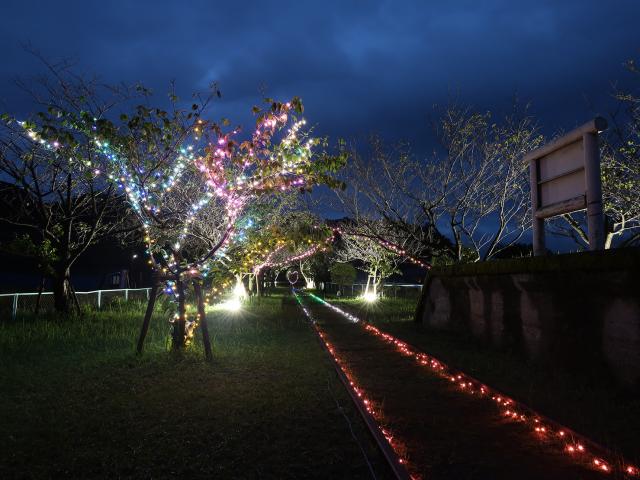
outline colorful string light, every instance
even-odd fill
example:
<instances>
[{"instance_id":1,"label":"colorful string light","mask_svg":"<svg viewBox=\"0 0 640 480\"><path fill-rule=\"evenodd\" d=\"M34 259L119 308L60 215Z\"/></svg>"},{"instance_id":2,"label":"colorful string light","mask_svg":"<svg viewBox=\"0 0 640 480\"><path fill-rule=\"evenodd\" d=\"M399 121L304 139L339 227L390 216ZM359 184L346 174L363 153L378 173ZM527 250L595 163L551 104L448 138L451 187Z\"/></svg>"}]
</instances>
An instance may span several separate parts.
<instances>
[{"instance_id":1,"label":"colorful string light","mask_svg":"<svg viewBox=\"0 0 640 480\"><path fill-rule=\"evenodd\" d=\"M307 295L311 297L318 302L324 305L342 315L353 323L357 323L361 321L355 316L349 313L344 311L336 306L331 304L327 302L323 299L307 291Z\"/></svg>"},{"instance_id":2,"label":"colorful string light","mask_svg":"<svg viewBox=\"0 0 640 480\"><path fill-rule=\"evenodd\" d=\"M285 266L310 257L321 251L325 251L328 247L335 239L335 234L332 232L325 240L312 246L300 253L293 255L282 260L275 261L273 260L274 256L284 250L285 245L280 245L268 255L264 262L258 265L254 269L254 273L259 274L264 269Z\"/></svg>"},{"instance_id":3,"label":"colorful string light","mask_svg":"<svg viewBox=\"0 0 640 480\"><path fill-rule=\"evenodd\" d=\"M321 142L302 131L307 121L293 117L293 111L302 111L299 99L285 103L273 102L271 111L259 112L255 129L246 141L235 140L240 130L225 132L218 126L199 119L185 129L181 142L191 137L196 145L183 146L162 155L146 155L137 151L131 153L131 142L110 141L100 137L100 120L96 118L70 118L66 125L78 132L86 134L102 163L83 162L82 168L88 168L95 176L103 175L122 191L143 229L148 264L167 282L164 291L180 303L179 283L185 278L200 276L205 264L228 247L235 234L237 221L250 203L265 193L286 191L293 188L304 188L315 181L312 148ZM224 212L222 224L216 233L219 241L200 241L202 248L208 251L200 257L187 259L185 244L202 238L192 229L207 218L201 214L212 211ZM32 123L18 122L30 140L56 153L64 147L57 141L47 142ZM189 333L197 323L197 318L192 322L179 316L172 321L185 321ZM305 258L321 248L316 247L288 261ZM286 129L284 134L278 142L274 135ZM210 142L198 142L206 137Z\"/></svg>"}]
</instances>

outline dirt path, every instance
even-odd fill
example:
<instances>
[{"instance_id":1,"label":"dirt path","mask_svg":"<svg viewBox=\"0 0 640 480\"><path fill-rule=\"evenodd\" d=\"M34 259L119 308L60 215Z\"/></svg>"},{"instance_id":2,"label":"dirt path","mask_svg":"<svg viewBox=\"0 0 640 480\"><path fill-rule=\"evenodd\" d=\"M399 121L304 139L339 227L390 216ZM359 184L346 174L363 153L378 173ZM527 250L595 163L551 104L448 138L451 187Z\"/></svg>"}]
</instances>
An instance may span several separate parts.
<instances>
[{"instance_id":1,"label":"dirt path","mask_svg":"<svg viewBox=\"0 0 640 480\"><path fill-rule=\"evenodd\" d=\"M566 455L545 447L527 430L498 416L493 405L460 394L451 384L421 368L412 360L401 355L388 344L329 308L306 297L304 303L339 357L384 419L384 425L404 449L403 456L407 459L410 472L423 478L438 479L600 479L612 476L579 466L568 459Z\"/></svg>"}]
</instances>

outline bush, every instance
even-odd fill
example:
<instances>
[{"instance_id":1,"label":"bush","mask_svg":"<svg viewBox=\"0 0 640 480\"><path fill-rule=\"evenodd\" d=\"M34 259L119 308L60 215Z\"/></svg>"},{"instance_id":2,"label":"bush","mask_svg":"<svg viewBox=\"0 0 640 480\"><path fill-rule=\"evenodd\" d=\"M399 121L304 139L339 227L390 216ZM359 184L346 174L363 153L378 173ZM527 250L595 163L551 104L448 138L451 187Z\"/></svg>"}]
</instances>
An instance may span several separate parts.
<instances>
[{"instance_id":1,"label":"bush","mask_svg":"<svg viewBox=\"0 0 640 480\"><path fill-rule=\"evenodd\" d=\"M341 287L355 283L356 275L356 270L351 264L347 263L336 263L330 267L331 281L335 283Z\"/></svg>"}]
</instances>

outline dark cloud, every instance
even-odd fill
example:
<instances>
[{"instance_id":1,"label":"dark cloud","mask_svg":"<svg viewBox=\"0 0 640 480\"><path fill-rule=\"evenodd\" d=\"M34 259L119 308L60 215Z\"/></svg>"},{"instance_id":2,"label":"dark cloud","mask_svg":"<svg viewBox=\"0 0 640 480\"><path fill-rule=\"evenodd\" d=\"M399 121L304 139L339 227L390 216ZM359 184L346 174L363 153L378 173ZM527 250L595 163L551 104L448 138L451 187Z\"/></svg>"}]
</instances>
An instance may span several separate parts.
<instances>
[{"instance_id":1,"label":"dark cloud","mask_svg":"<svg viewBox=\"0 0 640 480\"><path fill-rule=\"evenodd\" d=\"M548 133L560 128L567 129L608 108L612 81L625 78L623 61L640 55L640 3L634 0L610 2L577 0L522 2L514 1L408 2L390 1L256 2L174 1L3 1L0 5L2 57L0 64L0 101L12 111L23 112L32 108L10 80L17 75L29 76L42 70L41 65L20 47L29 41L48 58L73 57L82 71L98 74L107 81L143 82L161 93L174 78L183 94L204 89L210 81L217 80L225 96L218 106L219 115L248 122L247 110L260 99L263 87L272 97L302 96L308 117L322 132L341 137L361 137L375 130L389 139L407 139L421 147L427 147L428 117L434 104L444 104L451 96L485 109L505 109L515 94L531 103Z\"/></svg>"}]
</instances>

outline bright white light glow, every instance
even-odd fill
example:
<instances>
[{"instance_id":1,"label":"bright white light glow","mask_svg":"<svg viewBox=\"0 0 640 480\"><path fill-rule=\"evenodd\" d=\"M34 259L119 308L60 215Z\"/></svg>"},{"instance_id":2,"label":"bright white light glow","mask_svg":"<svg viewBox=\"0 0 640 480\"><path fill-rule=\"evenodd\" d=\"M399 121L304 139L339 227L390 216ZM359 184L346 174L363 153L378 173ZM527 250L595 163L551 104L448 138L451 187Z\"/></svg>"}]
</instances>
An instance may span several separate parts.
<instances>
[{"instance_id":1,"label":"bright white light glow","mask_svg":"<svg viewBox=\"0 0 640 480\"><path fill-rule=\"evenodd\" d=\"M238 300L246 298L246 291L243 282L239 279L234 288L233 292L234 298Z\"/></svg>"},{"instance_id":2,"label":"bright white light glow","mask_svg":"<svg viewBox=\"0 0 640 480\"><path fill-rule=\"evenodd\" d=\"M237 312L241 309L242 305L242 304L239 299L234 297L220 304L220 307L228 311L233 312Z\"/></svg>"},{"instance_id":3,"label":"bright white light glow","mask_svg":"<svg viewBox=\"0 0 640 480\"><path fill-rule=\"evenodd\" d=\"M377 295L373 292L366 292L362 297L365 301L370 303L374 302L378 299Z\"/></svg>"}]
</instances>

